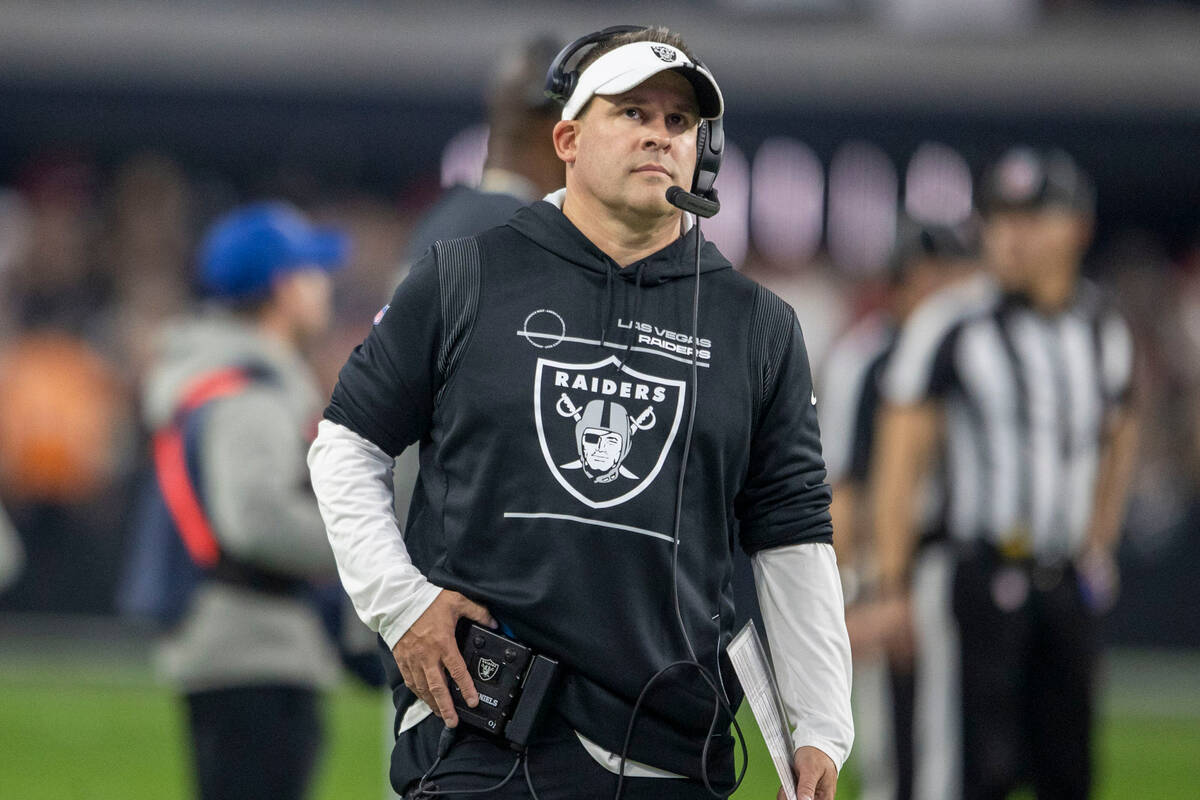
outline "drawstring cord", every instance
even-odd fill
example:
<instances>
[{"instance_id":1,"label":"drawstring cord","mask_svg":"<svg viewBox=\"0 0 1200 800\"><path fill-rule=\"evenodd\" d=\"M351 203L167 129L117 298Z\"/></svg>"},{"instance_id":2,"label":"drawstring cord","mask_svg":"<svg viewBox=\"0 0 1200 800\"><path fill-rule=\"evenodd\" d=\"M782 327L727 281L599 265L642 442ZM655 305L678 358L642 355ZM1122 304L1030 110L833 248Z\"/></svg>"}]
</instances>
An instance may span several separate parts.
<instances>
[{"instance_id":1,"label":"drawstring cord","mask_svg":"<svg viewBox=\"0 0 1200 800\"><path fill-rule=\"evenodd\" d=\"M607 342L607 336L609 321L612 311L613 279L613 267L609 263L606 270L605 304L602 308L602 328L600 340L600 348L605 349Z\"/></svg>"},{"instance_id":2,"label":"drawstring cord","mask_svg":"<svg viewBox=\"0 0 1200 800\"><path fill-rule=\"evenodd\" d=\"M631 324L636 324L639 318L642 295L642 282L645 263L640 261L636 269L635 284L635 294L633 310L630 321ZM633 340L632 329L630 335L626 337L624 353L619 357L615 366L616 371L620 371L622 367L628 364L631 356Z\"/></svg>"}]
</instances>

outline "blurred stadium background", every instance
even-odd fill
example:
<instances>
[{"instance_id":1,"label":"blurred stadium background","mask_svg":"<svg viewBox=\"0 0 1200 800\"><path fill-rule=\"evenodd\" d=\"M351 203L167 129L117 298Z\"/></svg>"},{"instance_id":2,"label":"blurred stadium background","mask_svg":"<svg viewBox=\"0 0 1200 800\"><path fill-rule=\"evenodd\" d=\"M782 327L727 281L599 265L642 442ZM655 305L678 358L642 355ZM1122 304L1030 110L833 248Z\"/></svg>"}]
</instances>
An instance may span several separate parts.
<instances>
[{"instance_id":1,"label":"blurred stadium background","mask_svg":"<svg viewBox=\"0 0 1200 800\"><path fill-rule=\"evenodd\" d=\"M197 232L237 201L269 195L290 198L318 218L347 224L355 235L355 263L337 281L338 328L315 357L327 385L395 281L408 231L445 185L478 177L484 144L482 85L499 49L541 31L567 39L618 22L663 23L683 33L723 83L731 148L719 182L725 209L706 230L739 267L775 289L797 307L815 363L835 336L874 303L899 210L950 222L970 212L973 179L987 160L1015 142L1064 147L1097 180L1097 238L1088 262L1089 274L1113 291L1138 336L1147 423L1121 551L1123 593L1105 628L1111 649L1105 674L1099 796L1195 798L1200 783L1200 367L1200 2L1037 0L702 0L670 3L444 2L75 2L0 2L0 498L25 550L24 571L0 596L0 798L182 798L190 785L180 718L169 691L152 683L146 633L114 616L113 599L125 549L132 488L144 467L144 435L135 424L135 389L154 325L191 305L190 256ZM380 700L348 687L328 701L330 741L316 795L321 798L378 797L383 793ZM760 753L743 798L773 797L775 781ZM851 773L839 797L856 797ZM0 577L14 559L0 554Z\"/></svg>"}]
</instances>

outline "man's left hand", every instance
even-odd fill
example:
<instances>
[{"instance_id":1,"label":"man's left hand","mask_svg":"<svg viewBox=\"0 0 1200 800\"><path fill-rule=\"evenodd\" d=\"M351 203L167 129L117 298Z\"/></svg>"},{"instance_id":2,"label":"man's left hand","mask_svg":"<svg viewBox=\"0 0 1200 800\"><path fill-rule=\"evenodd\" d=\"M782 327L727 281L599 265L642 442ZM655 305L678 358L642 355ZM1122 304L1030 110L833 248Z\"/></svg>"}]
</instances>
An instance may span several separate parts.
<instances>
[{"instance_id":1,"label":"man's left hand","mask_svg":"<svg viewBox=\"0 0 1200 800\"><path fill-rule=\"evenodd\" d=\"M1099 615L1107 614L1115 606L1119 591L1119 573L1116 561L1111 552L1102 546L1094 545L1087 548L1077 560L1076 565L1082 597L1085 603L1092 612Z\"/></svg>"},{"instance_id":2,"label":"man's left hand","mask_svg":"<svg viewBox=\"0 0 1200 800\"><path fill-rule=\"evenodd\" d=\"M834 800L837 781L837 770L831 758L816 747L801 747L796 751L793 761L793 767L796 780L796 792L799 800ZM784 800L786 796L781 786L776 800Z\"/></svg>"}]
</instances>

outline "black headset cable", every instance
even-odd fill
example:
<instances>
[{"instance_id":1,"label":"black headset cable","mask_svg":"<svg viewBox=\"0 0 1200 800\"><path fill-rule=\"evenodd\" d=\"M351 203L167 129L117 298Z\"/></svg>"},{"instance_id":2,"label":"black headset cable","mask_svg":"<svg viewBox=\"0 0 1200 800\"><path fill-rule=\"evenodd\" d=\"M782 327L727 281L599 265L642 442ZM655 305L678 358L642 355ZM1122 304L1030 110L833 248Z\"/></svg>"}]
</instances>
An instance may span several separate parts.
<instances>
[{"instance_id":1,"label":"black headset cable","mask_svg":"<svg viewBox=\"0 0 1200 800\"><path fill-rule=\"evenodd\" d=\"M414 800L426 797L457 796L488 793L496 791L505 786L512 778L521 764L527 758L525 752L520 753L517 757L507 775L499 782L491 786L481 789L464 789L444 790L426 787L426 783L448 752L457 737L457 729L446 726L439 737L437 757L419 781L414 796ZM526 766L526 777L528 781L528 770ZM532 783L528 785L532 793ZM535 792L533 800L537 800Z\"/></svg>"},{"instance_id":2,"label":"black headset cable","mask_svg":"<svg viewBox=\"0 0 1200 800\"><path fill-rule=\"evenodd\" d=\"M626 765L634 727L644 699L654 684L672 670L683 667L693 667L714 692L714 713L701 754L702 765L701 778L706 790L715 797L728 798L740 787L748 766L748 752L745 737L724 691L706 667L699 662L687 631L680 607L678 585L678 559L683 498L686 473L692 440L697 406L698 368L698 324L700 297L700 251L701 247L700 218L698 213L695 217L695 278L693 299L691 381L688 425L686 431L677 488L673 527L672 573L672 589L675 617L689 654L690 658L673 662L658 670L643 686L635 703L627 729L618 769L618 782L614 800L620 800L624 785ZM708 752L722 709L729 716L735 729L742 752L742 767L732 788L726 793L715 791L708 778Z\"/></svg>"}]
</instances>

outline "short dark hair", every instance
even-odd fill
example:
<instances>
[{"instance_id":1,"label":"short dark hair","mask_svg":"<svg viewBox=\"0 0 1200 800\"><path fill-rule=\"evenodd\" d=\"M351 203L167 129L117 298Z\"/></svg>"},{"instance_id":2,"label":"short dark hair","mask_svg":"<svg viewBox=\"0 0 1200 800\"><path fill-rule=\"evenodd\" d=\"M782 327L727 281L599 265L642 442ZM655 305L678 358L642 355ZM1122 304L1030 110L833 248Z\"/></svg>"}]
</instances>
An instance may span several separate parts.
<instances>
[{"instance_id":1,"label":"short dark hair","mask_svg":"<svg viewBox=\"0 0 1200 800\"><path fill-rule=\"evenodd\" d=\"M561 108L550 99L544 91L545 85L546 65L550 63L561 48L561 43L549 34L540 34L503 49L497 58L485 94L490 117L501 115L524 118L530 116L552 116L556 119Z\"/></svg>"},{"instance_id":2,"label":"short dark hair","mask_svg":"<svg viewBox=\"0 0 1200 800\"><path fill-rule=\"evenodd\" d=\"M576 66L576 71L582 74L584 70L602 56L620 47L637 42L651 42L670 45L681 51L691 60L695 62L696 58L684 41L681 35L670 30L664 26L652 26L643 30L625 33L617 34L599 43L585 53Z\"/></svg>"}]
</instances>

